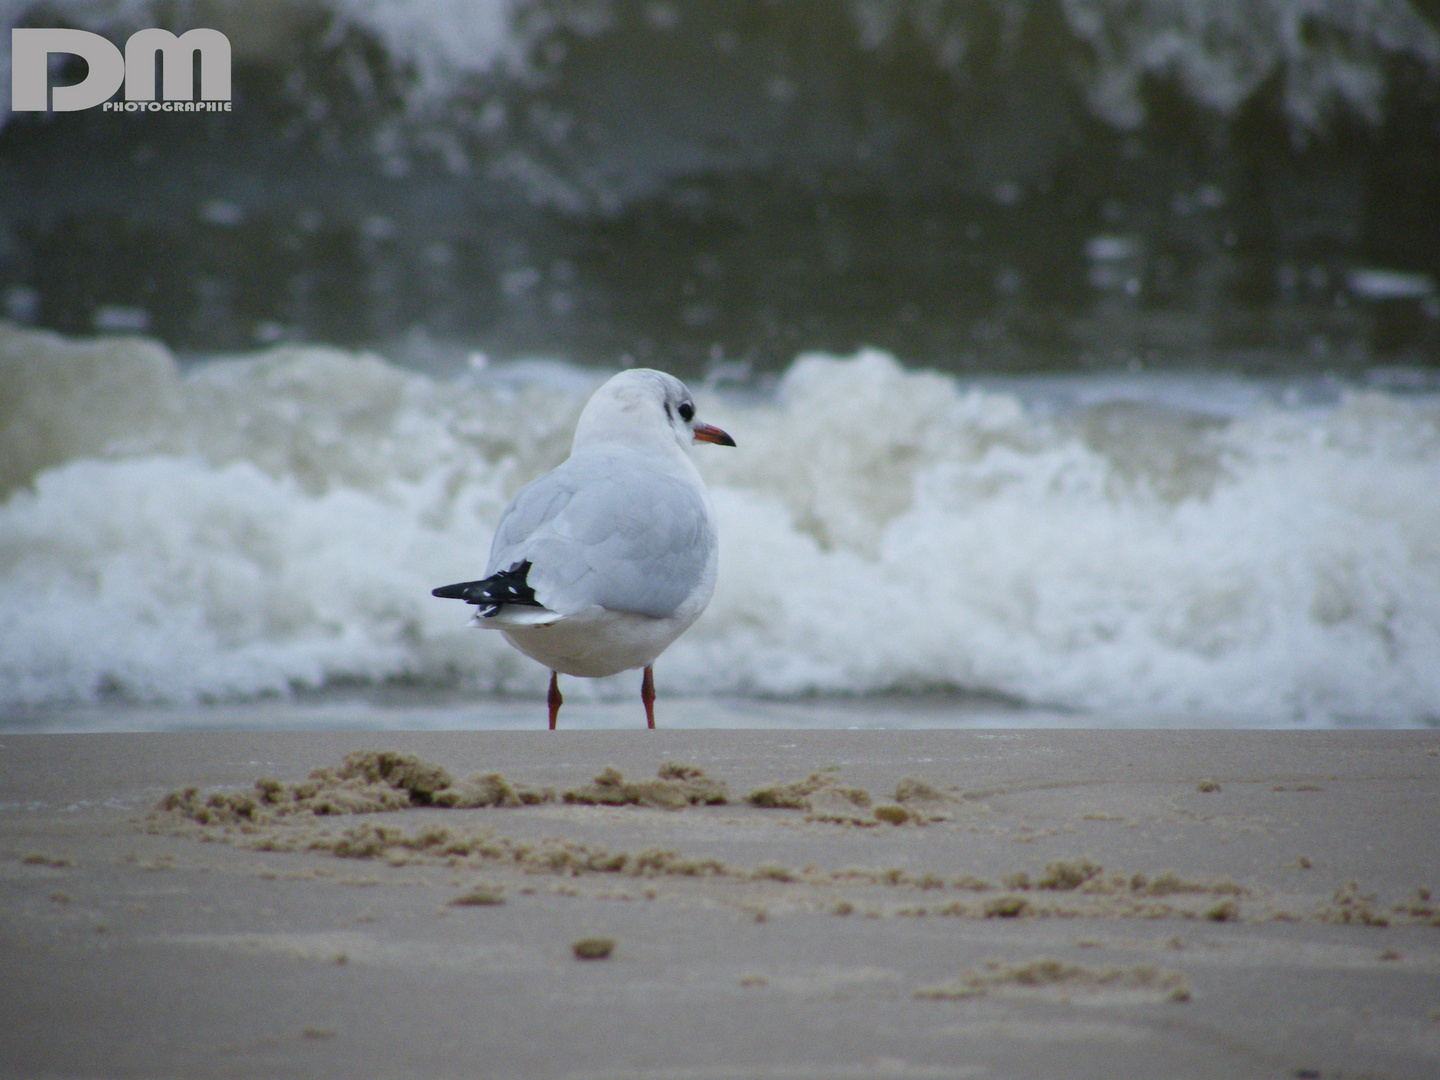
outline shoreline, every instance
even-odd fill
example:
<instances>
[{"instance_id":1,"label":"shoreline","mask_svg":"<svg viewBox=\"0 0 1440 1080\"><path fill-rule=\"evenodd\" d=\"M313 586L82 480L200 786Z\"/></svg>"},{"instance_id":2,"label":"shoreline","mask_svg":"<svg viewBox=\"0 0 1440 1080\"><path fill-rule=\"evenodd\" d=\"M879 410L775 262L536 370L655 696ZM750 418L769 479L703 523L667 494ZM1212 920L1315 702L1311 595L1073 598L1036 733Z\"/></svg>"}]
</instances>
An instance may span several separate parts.
<instances>
[{"instance_id":1,"label":"shoreline","mask_svg":"<svg viewBox=\"0 0 1440 1080\"><path fill-rule=\"evenodd\" d=\"M1008 701L993 696L962 693L893 694L875 695L825 695L794 700L729 696L657 697L656 712L658 729L673 731L807 730L816 732L858 730L1111 730L1440 731L1420 723L1402 725L1354 720L1324 724L1300 720L1176 713L1096 713ZM289 698L199 704L104 703L13 706L0 711L0 734L54 734L237 731L414 731L537 731L546 728L544 697L485 695L460 691L381 688L359 693L323 692ZM560 730L621 732L645 727L638 694L611 701L568 697Z\"/></svg>"},{"instance_id":2,"label":"shoreline","mask_svg":"<svg viewBox=\"0 0 1440 1080\"><path fill-rule=\"evenodd\" d=\"M1440 735L1432 731L1021 730L559 732L183 732L142 734L0 735L0 868L10 900L0 913L6 969L0 1007L12 1020L0 1045L4 1075L214 1076L813 1077L1087 1076L1110 1070L1169 1076L1434 1075L1440 1055L1440 797ZM261 777L273 790L374 812L197 814L212 794L232 808L254 798ZM408 755L401 781L341 777L348 754L375 766ZM579 960L573 947L587 938L613 942L604 959ZM199 792L157 813L164 795L192 787Z\"/></svg>"}]
</instances>

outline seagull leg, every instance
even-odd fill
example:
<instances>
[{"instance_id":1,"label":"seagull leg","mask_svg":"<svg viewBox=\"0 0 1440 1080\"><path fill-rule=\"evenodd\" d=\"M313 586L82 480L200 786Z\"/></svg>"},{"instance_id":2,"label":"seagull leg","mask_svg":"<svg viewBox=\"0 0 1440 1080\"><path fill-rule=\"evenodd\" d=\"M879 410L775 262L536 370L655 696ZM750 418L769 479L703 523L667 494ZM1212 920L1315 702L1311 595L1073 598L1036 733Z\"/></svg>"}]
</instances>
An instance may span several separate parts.
<instances>
[{"instance_id":1,"label":"seagull leg","mask_svg":"<svg viewBox=\"0 0 1440 1080\"><path fill-rule=\"evenodd\" d=\"M563 703L563 699L558 686L558 672L552 670L552 675L550 683L548 696L549 716L549 729L556 730L558 714Z\"/></svg>"},{"instance_id":2,"label":"seagull leg","mask_svg":"<svg viewBox=\"0 0 1440 1080\"><path fill-rule=\"evenodd\" d=\"M645 707L649 729L655 729L653 706L655 696L653 678L653 670L651 666L645 666L641 690L642 701Z\"/></svg>"}]
</instances>

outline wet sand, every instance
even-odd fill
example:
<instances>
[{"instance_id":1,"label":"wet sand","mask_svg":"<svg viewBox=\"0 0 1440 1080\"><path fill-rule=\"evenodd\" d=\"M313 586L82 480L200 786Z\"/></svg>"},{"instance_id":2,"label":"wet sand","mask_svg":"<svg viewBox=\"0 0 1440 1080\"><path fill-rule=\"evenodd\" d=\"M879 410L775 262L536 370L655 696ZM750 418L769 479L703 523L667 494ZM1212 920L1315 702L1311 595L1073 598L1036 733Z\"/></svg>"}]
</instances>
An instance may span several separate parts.
<instances>
[{"instance_id":1,"label":"wet sand","mask_svg":"<svg viewBox=\"0 0 1440 1080\"><path fill-rule=\"evenodd\" d=\"M1440 1073L1440 734L1432 732L1099 731L204 732L0 736L0 1016L0 1075L150 1077L887 1077L1082 1076L1429 1077Z\"/></svg>"}]
</instances>

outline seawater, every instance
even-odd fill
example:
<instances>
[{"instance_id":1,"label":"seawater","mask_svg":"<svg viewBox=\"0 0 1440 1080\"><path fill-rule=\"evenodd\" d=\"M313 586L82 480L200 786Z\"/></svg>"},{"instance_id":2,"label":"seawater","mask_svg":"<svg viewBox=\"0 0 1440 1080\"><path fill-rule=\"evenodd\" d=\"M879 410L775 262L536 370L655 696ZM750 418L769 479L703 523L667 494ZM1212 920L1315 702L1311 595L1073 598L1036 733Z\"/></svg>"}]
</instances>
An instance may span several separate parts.
<instances>
[{"instance_id":1,"label":"seawater","mask_svg":"<svg viewBox=\"0 0 1440 1080\"><path fill-rule=\"evenodd\" d=\"M1431 4L1410 0L829 0L315 0L287 4L266 0L8 0L0 5L0 42L10 26L75 26L121 45L142 27L216 28L233 44L233 110L221 113L8 112L10 54L0 49L0 310L17 322L71 334L145 332L190 355L304 340L374 349L415 368L475 348L505 360L537 354L595 366L630 358L696 378L716 359L778 374L801 352L882 347L911 363L960 373L1070 371L1129 365L1269 371L1319 366L1358 374L1376 363L1434 366L1440 347L1440 37ZM84 62L54 55L55 83L78 81Z\"/></svg>"},{"instance_id":2,"label":"seawater","mask_svg":"<svg viewBox=\"0 0 1440 1080\"><path fill-rule=\"evenodd\" d=\"M1434 724L1440 721L1440 395L1423 374L1347 382L1129 374L976 380L907 368L890 354L864 350L852 356L800 355L771 386L695 387L702 415L736 437L736 450L698 447L694 456L718 504L722 544L720 581L709 612L656 665L662 694L790 704L883 693L889 702L962 694L1111 723ZM181 367L164 346L140 337L77 339L0 324L0 707L12 718L37 708L106 707L282 701L351 686L414 686L466 700L540 696L548 674L429 590L482 571L497 516L521 485L563 460L583 400L608 372L550 364L489 365L444 378L402 369L373 354L294 345ZM630 700L634 678L567 682L573 702Z\"/></svg>"}]
</instances>

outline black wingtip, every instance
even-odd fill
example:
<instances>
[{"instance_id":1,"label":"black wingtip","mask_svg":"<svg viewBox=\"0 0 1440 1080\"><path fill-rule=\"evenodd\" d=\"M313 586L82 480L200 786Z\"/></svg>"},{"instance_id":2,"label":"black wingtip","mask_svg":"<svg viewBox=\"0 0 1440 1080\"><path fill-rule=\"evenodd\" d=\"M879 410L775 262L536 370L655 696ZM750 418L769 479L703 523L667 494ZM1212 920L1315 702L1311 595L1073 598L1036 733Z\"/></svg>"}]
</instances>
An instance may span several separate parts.
<instances>
[{"instance_id":1,"label":"black wingtip","mask_svg":"<svg viewBox=\"0 0 1440 1080\"><path fill-rule=\"evenodd\" d=\"M531 563L527 560L523 560L485 579L448 585L432 590L432 595L438 598L459 599L482 608L480 614L487 617L495 614L503 604L514 604L541 607L526 579Z\"/></svg>"},{"instance_id":2,"label":"black wingtip","mask_svg":"<svg viewBox=\"0 0 1440 1080\"><path fill-rule=\"evenodd\" d=\"M477 589L484 585L484 581L474 581L470 582L458 583L432 589L432 596L440 598L468 600L471 594L471 590Z\"/></svg>"}]
</instances>

